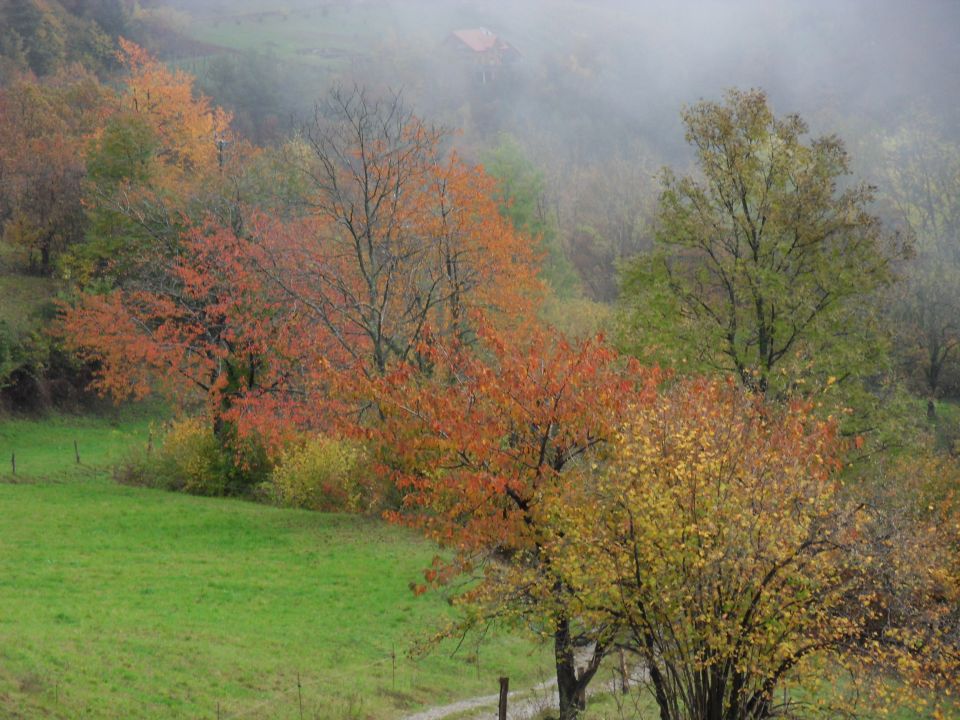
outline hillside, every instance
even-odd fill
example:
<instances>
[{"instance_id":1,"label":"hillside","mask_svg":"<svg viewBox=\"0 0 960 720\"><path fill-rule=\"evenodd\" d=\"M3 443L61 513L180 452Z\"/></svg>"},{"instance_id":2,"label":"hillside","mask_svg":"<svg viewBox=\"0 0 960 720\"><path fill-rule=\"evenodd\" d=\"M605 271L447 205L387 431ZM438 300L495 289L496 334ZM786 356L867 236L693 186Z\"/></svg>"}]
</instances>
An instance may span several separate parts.
<instances>
[{"instance_id":1,"label":"hillside","mask_svg":"<svg viewBox=\"0 0 960 720\"><path fill-rule=\"evenodd\" d=\"M402 717L406 711L460 697L493 692L498 674L508 674L519 687L535 682L540 656L534 646L517 638L501 637L481 648L479 669L470 642L452 656L453 646L416 661L405 652L448 612L439 595L414 596L408 586L428 563L435 549L411 534L369 518L277 509L240 501L201 498L114 485L104 471L86 464L76 470L71 439L76 438L85 462L106 462L146 439L149 424L145 419L87 421L5 422L0 425L0 453L8 464L11 449L17 449L19 472L13 479L7 463L0 489L0 608L0 715L7 718L142 717L299 718L297 683L300 679L305 718Z\"/></svg>"}]
</instances>

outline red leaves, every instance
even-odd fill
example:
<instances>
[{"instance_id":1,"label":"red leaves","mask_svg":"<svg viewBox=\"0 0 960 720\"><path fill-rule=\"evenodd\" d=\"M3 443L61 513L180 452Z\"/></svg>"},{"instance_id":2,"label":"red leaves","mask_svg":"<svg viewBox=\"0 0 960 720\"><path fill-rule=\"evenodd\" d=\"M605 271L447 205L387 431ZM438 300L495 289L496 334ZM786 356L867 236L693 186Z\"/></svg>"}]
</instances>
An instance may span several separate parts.
<instances>
[{"instance_id":1,"label":"red leaves","mask_svg":"<svg viewBox=\"0 0 960 720\"><path fill-rule=\"evenodd\" d=\"M476 549L497 547L521 549L536 540L539 502L562 483L569 468L599 452L614 431L628 404L648 402L663 374L623 360L598 338L574 345L555 333L533 330L523 342L479 322L480 344L472 348L436 343L432 355L436 360L432 379L398 382L395 375L376 380L370 388L387 418L378 432L381 445L391 456L398 485L405 490L408 507L430 509L416 520L425 530L461 551L461 561Z\"/></svg>"}]
</instances>

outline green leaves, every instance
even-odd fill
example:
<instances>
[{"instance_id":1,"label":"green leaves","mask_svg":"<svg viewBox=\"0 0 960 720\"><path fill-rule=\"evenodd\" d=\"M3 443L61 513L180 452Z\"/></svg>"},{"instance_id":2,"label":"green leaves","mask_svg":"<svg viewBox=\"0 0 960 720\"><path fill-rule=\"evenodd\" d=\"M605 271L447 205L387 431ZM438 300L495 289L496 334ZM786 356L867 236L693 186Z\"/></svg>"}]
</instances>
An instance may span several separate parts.
<instances>
[{"instance_id":1,"label":"green leaves","mask_svg":"<svg viewBox=\"0 0 960 720\"><path fill-rule=\"evenodd\" d=\"M154 131L144 119L134 114L119 114L107 122L88 159L87 170L92 181L99 184L107 183L114 184L124 180L132 182L144 182L148 179L151 161L157 151L159 143Z\"/></svg>"},{"instance_id":2,"label":"green leaves","mask_svg":"<svg viewBox=\"0 0 960 720\"><path fill-rule=\"evenodd\" d=\"M540 251L544 254L542 276L560 298L575 298L579 293L579 277L564 253L558 238L556 225L547 214L545 206L546 184L543 175L523 154L523 150L514 138L504 135L497 146L483 155L484 168L498 183L497 198L501 214L510 220L515 228L538 241Z\"/></svg>"},{"instance_id":3,"label":"green leaves","mask_svg":"<svg viewBox=\"0 0 960 720\"><path fill-rule=\"evenodd\" d=\"M636 260L624 273L622 343L634 352L697 369L734 372L748 388L778 392L824 386L827 378L869 373L876 363L852 362L848 346L860 352L878 346L871 314L863 309L865 298L890 280L891 249L886 245L877 219L867 213L873 191L862 185L839 191L842 177L849 173L849 161L841 141L832 136L805 142L806 124L798 117L775 118L762 91L729 91L724 103L701 102L683 113L687 140L695 148L701 176L683 177L664 171L655 251Z\"/></svg>"}]
</instances>

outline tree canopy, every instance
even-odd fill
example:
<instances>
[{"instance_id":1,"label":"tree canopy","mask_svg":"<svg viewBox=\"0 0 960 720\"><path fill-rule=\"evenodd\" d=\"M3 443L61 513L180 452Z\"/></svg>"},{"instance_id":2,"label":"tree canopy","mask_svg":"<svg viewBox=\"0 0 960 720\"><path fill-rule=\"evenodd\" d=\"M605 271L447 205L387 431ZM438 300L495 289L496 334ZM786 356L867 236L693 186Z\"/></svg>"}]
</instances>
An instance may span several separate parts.
<instances>
[{"instance_id":1,"label":"tree canopy","mask_svg":"<svg viewBox=\"0 0 960 720\"><path fill-rule=\"evenodd\" d=\"M958 624L954 607L959 587L951 565L929 555L950 557L951 540L930 527L930 517L907 522L905 515L860 502L845 490L839 476L842 449L834 423L815 420L807 404L773 407L731 381L691 379L647 402L635 404L614 440L611 460L590 479L567 485L550 509L557 517L547 552L594 624L620 622L623 644L635 650L649 673L651 689L662 720L754 720L767 717L855 711L856 701L842 686L819 682L825 674L847 669L856 685L882 683L892 676L906 684L895 699L875 689L859 706L885 705L908 697L922 705L956 684L960 660L953 643Z\"/></svg>"},{"instance_id":2,"label":"tree canopy","mask_svg":"<svg viewBox=\"0 0 960 720\"><path fill-rule=\"evenodd\" d=\"M843 143L835 136L806 140L807 124L798 116L775 117L763 92L731 90L723 103L703 101L683 111L687 140L696 153L700 176L680 176L664 169L655 250L629 265L623 277L624 344L639 353L688 367L734 372L748 388L776 392L834 380L871 368L869 356L883 345L868 336L871 320L866 297L889 281L894 248L887 243L877 218L868 212L874 191L864 184L844 185L851 164Z\"/></svg>"}]
</instances>

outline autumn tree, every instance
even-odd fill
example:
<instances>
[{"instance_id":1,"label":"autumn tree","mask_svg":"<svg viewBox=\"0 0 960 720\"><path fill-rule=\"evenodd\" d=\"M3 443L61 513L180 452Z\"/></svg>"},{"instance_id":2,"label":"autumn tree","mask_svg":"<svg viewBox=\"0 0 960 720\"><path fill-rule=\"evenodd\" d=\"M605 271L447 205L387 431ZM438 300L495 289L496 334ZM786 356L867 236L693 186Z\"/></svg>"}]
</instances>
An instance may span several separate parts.
<instances>
[{"instance_id":1,"label":"autumn tree","mask_svg":"<svg viewBox=\"0 0 960 720\"><path fill-rule=\"evenodd\" d=\"M807 124L797 116L775 117L763 92L731 90L723 103L701 101L683 112L687 141L693 146L700 168L700 177L681 177L664 170L655 250L626 268L623 286L624 344L689 367L734 372L748 388L779 392L804 384L821 387L829 377L842 378L866 371L882 343L869 335L871 319L866 300L889 281L893 249L885 241L878 220L867 212L874 193L867 185L844 185L850 162L842 142L833 135L806 141Z\"/></svg>"},{"instance_id":2,"label":"autumn tree","mask_svg":"<svg viewBox=\"0 0 960 720\"><path fill-rule=\"evenodd\" d=\"M870 506L851 498L840 479L840 451L834 423L815 420L806 404L774 408L730 381L693 379L632 408L614 440L610 461L584 482L567 485L553 500L554 533L547 550L595 622L618 618L625 634L622 641L636 652L648 674L650 689L662 720L750 720L819 710L849 711L842 688L818 683L825 673L848 669L858 683L898 679L906 685L882 700L905 699L910 692L916 702L927 702L934 693L958 687L955 603L958 587L954 561L933 560L937 571L915 573L908 563L918 561L928 570L932 564L916 551L931 538L927 522L891 536L889 523ZM912 600L911 612L902 612L899 598Z\"/></svg>"},{"instance_id":3,"label":"autumn tree","mask_svg":"<svg viewBox=\"0 0 960 720\"><path fill-rule=\"evenodd\" d=\"M141 64L152 81L135 80L130 96L138 101L105 130L90 167L102 181L107 210L103 227L113 228L121 246L100 242L102 269L90 274L98 280L65 317L64 330L85 357L100 360L100 388L111 391L146 390L152 381L183 377L207 402L214 420L272 434L275 429L329 423L333 410L370 405L358 384L362 378L382 375L397 363L412 362L429 371L420 349L427 327L437 336L468 341L473 331L469 314L483 308L502 327L519 325L539 298L534 251L497 212L492 180L441 147L442 136L411 115L396 97L385 105L361 93L332 93L328 115L319 116L304 141L288 146L286 172L295 176L284 196L298 205L275 207L266 199L271 216L216 189L225 188L239 197L251 182L242 167L221 171L208 131L217 120L204 115L206 105L188 105L176 114L165 103L188 103L189 93L163 71L134 58L134 80ZM192 130L174 124L191 119ZM180 195L197 191L197 199Z\"/></svg>"},{"instance_id":4,"label":"autumn tree","mask_svg":"<svg viewBox=\"0 0 960 720\"><path fill-rule=\"evenodd\" d=\"M17 37L23 42L30 69L39 75L52 73L65 64L66 56L66 42L63 18L59 16L45 3L39 3L32 0L10 0L2 10L2 15L6 26L4 34Z\"/></svg>"},{"instance_id":5,"label":"autumn tree","mask_svg":"<svg viewBox=\"0 0 960 720\"><path fill-rule=\"evenodd\" d=\"M611 624L583 622L582 608L563 569L556 565L547 544L555 517L555 499L579 481L579 473L603 456L622 409L629 403L647 403L660 376L623 360L598 338L573 345L555 333L533 331L520 343L506 340L489 327L480 326L480 345L469 348L428 337L424 350L434 367L434 377L425 379L411 363L372 385L386 419L374 434L379 441L385 466L393 475L403 496L403 507L393 519L411 523L452 553L450 561L437 560L425 576L429 584L442 584L464 576L477 581L455 596L455 603L464 609L464 621L449 631L456 632L498 621L526 626L553 643L562 720L574 719L583 707L584 691L612 646ZM578 673L576 647L583 647L588 658Z\"/></svg>"},{"instance_id":6,"label":"autumn tree","mask_svg":"<svg viewBox=\"0 0 960 720\"><path fill-rule=\"evenodd\" d=\"M87 146L96 136L113 107L112 93L91 75L75 67L40 81L25 75L0 90L0 221L5 241L27 251L31 270L48 275L53 272L54 262L62 252L81 241L86 227L86 218L82 200Z\"/></svg>"},{"instance_id":7,"label":"autumn tree","mask_svg":"<svg viewBox=\"0 0 960 720\"><path fill-rule=\"evenodd\" d=\"M483 308L502 319L524 317L541 293L536 277L536 251L498 214L493 181L479 168L468 165L445 147L445 132L427 125L409 111L399 95L375 99L360 88L333 90L305 131L303 146L291 152L290 164L307 180L304 203L311 226L303 229L303 238L291 245L271 246L271 261L262 268L302 308L312 328L310 336L329 335L360 372L382 374L394 363L411 361L422 364L419 351L426 326L444 337L466 338L472 331L467 317L471 310Z\"/></svg>"},{"instance_id":8,"label":"autumn tree","mask_svg":"<svg viewBox=\"0 0 960 720\"><path fill-rule=\"evenodd\" d=\"M173 71L135 44L120 38L119 60L127 73L116 111L89 149L90 171L84 194L91 215L91 227L84 243L76 247L67 260L68 271L75 281L84 285L95 279L112 283L150 274L158 253L175 254L180 233L212 213L226 222L236 214L237 176L242 175L243 159L249 149L230 134L228 114L194 92L193 78L183 71ZM223 168L222 148L229 143L232 162Z\"/></svg>"},{"instance_id":9,"label":"autumn tree","mask_svg":"<svg viewBox=\"0 0 960 720\"><path fill-rule=\"evenodd\" d=\"M12 60L19 70L28 70L39 76L52 75L65 70L72 64L81 64L90 71L99 73L114 66L114 49L113 38L126 22L126 14L121 4L113 0L76 3L53 0L6 0L0 7L0 73L4 59Z\"/></svg>"},{"instance_id":10,"label":"autumn tree","mask_svg":"<svg viewBox=\"0 0 960 720\"><path fill-rule=\"evenodd\" d=\"M96 389L120 399L144 397L159 387L172 397L187 401L199 390L199 397L208 403L215 419L230 405L230 398L254 387L265 350L263 344L273 312L269 300L238 259L242 241L228 230L213 226L193 228L181 240L181 253L164 265L166 289L138 283L106 293L85 295L77 305L65 309L62 324L69 346L83 358L97 363Z\"/></svg>"},{"instance_id":11,"label":"autumn tree","mask_svg":"<svg viewBox=\"0 0 960 720\"><path fill-rule=\"evenodd\" d=\"M949 717L951 711L956 712L957 689L960 684L960 468L955 457L923 447L911 453L891 454L883 460L875 478L857 487L857 497L872 510L865 540L869 553L861 558L867 581L883 607L887 641L903 641L896 649L910 649L910 657L895 653L888 658L897 665L889 673L922 691L933 689L939 691L917 699L905 692L905 702L932 708L934 717ZM885 704L896 704L899 687L875 687L873 691Z\"/></svg>"},{"instance_id":12,"label":"autumn tree","mask_svg":"<svg viewBox=\"0 0 960 720\"><path fill-rule=\"evenodd\" d=\"M186 73L171 71L134 44L121 40L121 60L129 72L119 106L90 146L86 195L91 221L85 242L75 247L63 265L80 290L72 303L64 307L59 329L71 349L97 369L95 387L120 399L161 388L180 400L203 400L220 441L228 444L232 430L230 411L235 401L259 383L271 318L269 297L261 296L239 259L243 245L260 227L251 217L251 234L244 234L243 172L246 148L228 133L228 115L192 92L192 80ZM232 163L223 168L217 140L231 141Z\"/></svg>"}]
</instances>

